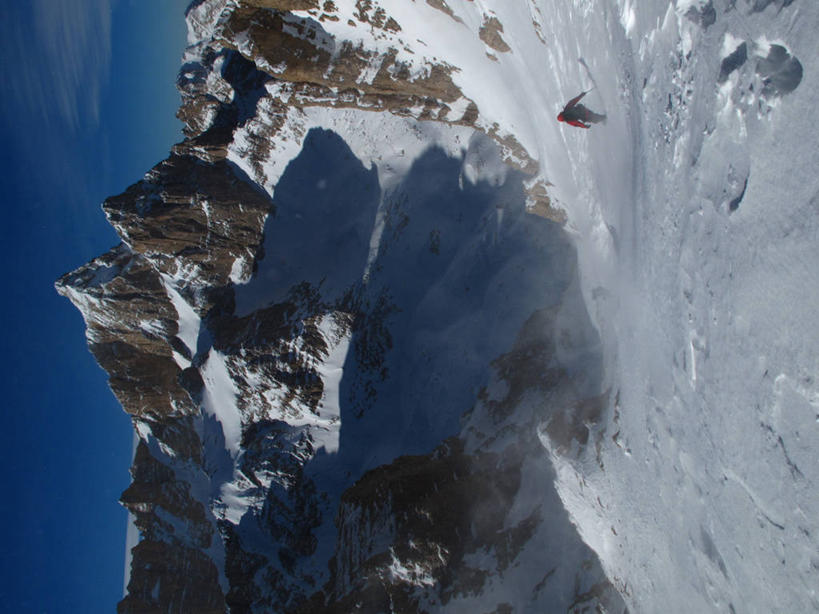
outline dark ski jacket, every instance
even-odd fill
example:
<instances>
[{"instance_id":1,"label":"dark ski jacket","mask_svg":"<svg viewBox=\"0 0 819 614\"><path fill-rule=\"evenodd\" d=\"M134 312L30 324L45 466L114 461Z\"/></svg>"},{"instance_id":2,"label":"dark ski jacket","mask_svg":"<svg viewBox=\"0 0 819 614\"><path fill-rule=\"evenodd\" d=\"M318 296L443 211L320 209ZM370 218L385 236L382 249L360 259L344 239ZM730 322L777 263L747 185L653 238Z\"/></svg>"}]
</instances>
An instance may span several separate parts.
<instances>
[{"instance_id":1,"label":"dark ski jacket","mask_svg":"<svg viewBox=\"0 0 819 614\"><path fill-rule=\"evenodd\" d=\"M557 117L558 121L565 122L573 126L589 129L591 125L585 124L582 120L587 120L588 114L588 110L585 106L576 104L585 96L586 92L581 92L579 95L572 99L566 104L561 113Z\"/></svg>"}]
</instances>

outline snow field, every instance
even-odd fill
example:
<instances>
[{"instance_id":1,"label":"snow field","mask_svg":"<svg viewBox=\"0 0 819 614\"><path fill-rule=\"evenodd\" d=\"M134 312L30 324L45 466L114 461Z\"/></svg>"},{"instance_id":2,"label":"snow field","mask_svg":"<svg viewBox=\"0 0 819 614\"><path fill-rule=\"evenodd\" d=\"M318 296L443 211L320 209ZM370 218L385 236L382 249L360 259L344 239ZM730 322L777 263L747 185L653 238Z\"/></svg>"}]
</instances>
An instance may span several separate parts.
<instances>
[{"instance_id":1,"label":"snow field","mask_svg":"<svg viewBox=\"0 0 819 614\"><path fill-rule=\"evenodd\" d=\"M813 72L818 56L819 6L803 0L754 12L741 0L732 11L717 3L716 22L707 27L694 18L708 7L702 0L447 1L458 21L421 1L390 4L389 11L403 29L394 36L347 26L344 19L323 24L331 35L383 50L393 45L420 76L432 62L454 65L453 81L480 109L484 129L514 136L540 165L540 177L552 184L552 199L569 213L567 229L577 244L581 295L602 340L604 387L612 386L612 400L602 432L599 464L591 449L572 459L556 453L545 439L555 467L558 491L570 517L634 612L819 611L819 501L815 450L819 448L819 335L815 326L819 302L818 129L812 119L819 89ZM278 142L259 172L246 163L256 127L250 122L235 134L229 157L272 194L312 128L321 127L338 133L365 168L376 169L379 192L359 274L369 283L374 264L383 258L385 201L432 142L453 158L465 151L460 187L484 179L496 186L506 175L470 131L380 115L315 108L289 112L287 137ZM220 423L226 449L234 460L240 452L241 418L224 358L212 351L203 367L208 412ZM350 339L341 338L319 368L325 387L324 412L311 431L326 454L339 450L342 376ZM767 91L758 68L777 44L802 61L806 73L795 90L781 95ZM609 116L606 124L583 132L557 123L555 116L567 99L595 85L583 103ZM250 506L231 474L217 496L229 520L237 525ZM478 30L489 15L499 18L510 53L496 52L478 39ZM278 297L238 285L236 313L246 313ZM180 339L194 351L198 323L169 290L180 317ZM721 64L744 41L749 49L747 61L718 84ZM205 38L213 20L208 1L199 6L191 41ZM481 323L453 321L448 336L467 335ZM502 206L494 215L495 241L511 220ZM411 408L423 399L412 399L405 419L421 426L427 418ZM445 366L406 365L408 379ZM361 470L383 458L350 458L346 467ZM433 291L418 300L430 308L442 299ZM437 352L433 330L418 343ZM584 361L566 352L562 360L580 370ZM341 12L353 13L353 0L336 0ZM307 256L318 268L326 258L318 251ZM413 575L396 560L392 573ZM430 380L432 390L443 390L442 382Z\"/></svg>"},{"instance_id":2,"label":"snow field","mask_svg":"<svg viewBox=\"0 0 819 614\"><path fill-rule=\"evenodd\" d=\"M616 44L594 60L600 67L614 61L611 73L627 68L621 79L632 87L630 138L617 143L619 152L634 159L634 189L600 189L599 212L615 228L616 261L614 271L594 242L579 236L581 276L587 281L596 277L616 298L617 309L597 318L605 344L614 345L616 361L608 361L610 381L620 393L619 419L605 433L602 471L591 462L556 460L561 495L587 542L598 552L611 578L622 578L633 611L811 611L817 609L815 551L818 501L810 486L816 481L816 460L804 452L818 440L815 412L818 335L811 324L817 317L816 169L816 127L801 120L816 97L816 84L806 79L791 95L764 97L747 90L755 61L766 54L761 44L742 73L734 73L722 88L716 82L721 60L742 40L755 40L760 32L783 43L804 62L817 57L815 37L807 32L819 25L816 8L802 4L776 14L772 7L750 17L744 8L718 15L716 24L705 31L685 15L694 3L656 3L642 4L635 15L629 3L621 3L622 27L631 34L634 65L620 65ZM596 171L588 180L599 186L612 179ZM598 144L588 135L589 156L599 158ZM784 403L776 379L790 391ZM787 405L789 418L779 420L779 410ZM602 305L588 302L592 314Z\"/></svg>"},{"instance_id":3,"label":"snow field","mask_svg":"<svg viewBox=\"0 0 819 614\"><path fill-rule=\"evenodd\" d=\"M612 2L466 3L448 3L464 25L420 5L396 9L404 40L423 39L425 57L442 58L461 69L452 76L467 97L477 102L485 122L515 136L540 163L542 177L553 183L552 194L569 215L568 229L577 240L582 290L589 312L602 336L607 380L620 395L620 419L605 432L602 472L592 463L569 464L555 457L561 495L588 543L599 553L611 578L620 584L634 611L791 611L817 608L815 553L819 502L809 486L815 484L816 462L806 453L816 442L817 304L817 137L811 114L817 88L809 73L793 93L767 95L754 69L776 43L809 65L816 56L817 7L802 2L780 10L774 5L752 13L740 1L732 12L719 6L715 22L705 29L704 2ZM585 132L561 126L552 118L567 99L590 86L579 57L586 60L597 86L585 99L608 113L608 124ZM482 12L497 14L512 52L489 59L476 42ZM741 41L751 46L746 67L731 73L723 86L715 82L722 61ZM420 21L399 11L428 11ZM422 24L426 33L412 31L413 23Z\"/></svg>"}]
</instances>

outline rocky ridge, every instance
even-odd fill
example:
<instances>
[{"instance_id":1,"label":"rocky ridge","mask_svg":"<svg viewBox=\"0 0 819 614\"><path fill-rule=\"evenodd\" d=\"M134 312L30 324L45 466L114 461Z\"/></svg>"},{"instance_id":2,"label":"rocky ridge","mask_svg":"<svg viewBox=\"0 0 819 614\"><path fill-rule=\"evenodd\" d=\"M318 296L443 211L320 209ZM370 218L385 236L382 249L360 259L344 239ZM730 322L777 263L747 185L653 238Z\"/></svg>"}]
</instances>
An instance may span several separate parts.
<instances>
[{"instance_id":1,"label":"rocky ridge","mask_svg":"<svg viewBox=\"0 0 819 614\"><path fill-rule=\"evenodd\" d=\"M577 406L592 407L599 390L597 338L581 303L572 248L557 224L537 216L556 217L534 159L457 88L447 62L410 61L400 22L379 2L245 1L204 0L188 8L189 46L178 81L186 139L141 180L102 206L123 243L56 282L85 316L89 347L139 435L131 471L133 482L120 498L141 532L120 612L337 612L532 611L624 611L621 598L571 524L553 487L550 463L537 435L554 437L568 452L595 437L599 411L559 413ZM321 25L331 23L367 31L387 48L331 36ZM488 15L479 25L494 53L505 53L500 22ZM407 148L388 156L378 138L386 126ZM583 415L581 423L560 426L562 415ZM457 20L445 1L428 5Z\"/></svg>"}]
</instances>

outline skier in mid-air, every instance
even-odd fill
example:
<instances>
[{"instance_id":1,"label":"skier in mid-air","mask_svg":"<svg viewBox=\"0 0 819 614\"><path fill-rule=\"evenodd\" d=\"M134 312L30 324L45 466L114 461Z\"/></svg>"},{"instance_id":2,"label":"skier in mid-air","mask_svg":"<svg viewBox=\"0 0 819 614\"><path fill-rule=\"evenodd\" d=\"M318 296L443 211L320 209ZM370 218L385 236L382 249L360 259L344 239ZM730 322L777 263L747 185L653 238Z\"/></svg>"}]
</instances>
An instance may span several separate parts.
<instances>
[{"instance_id":1,"label":"skier in mid-air","mask_svg":"<svg viewBox=\"0 0 819 614\"><path fill-rule=\"evenodd\" d=\"M605 123L606 115L597 114L581 104L577 104L588 91L585 91L569 101L557 117L558 121L567 123L575 127L590 128L590 123Z\"/></svg>"}]
</instances>

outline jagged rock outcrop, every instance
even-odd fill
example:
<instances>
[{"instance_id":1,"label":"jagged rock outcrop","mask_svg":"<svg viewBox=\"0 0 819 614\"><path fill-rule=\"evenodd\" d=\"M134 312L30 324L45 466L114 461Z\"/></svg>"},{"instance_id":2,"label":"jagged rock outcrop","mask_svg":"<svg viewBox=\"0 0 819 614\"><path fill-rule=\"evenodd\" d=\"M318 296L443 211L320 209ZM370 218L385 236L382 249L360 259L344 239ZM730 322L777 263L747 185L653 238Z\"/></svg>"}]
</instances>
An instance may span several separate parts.
<instances>
[{"instance_id":1,"label":"jagged rock outcrop","mask_svg":"<svg viewBox=\"0 0 819 614\"><path fill-rule=\"evenodd\" d=\"M132 612L156 610L158 604L164 604L163 610L182 610L204 612L224 612L224 597L218 583L218 570L213 560L204 553L218 537L207 517L203 503L192 496L190 483L176 478L172 469L154 457L144 441L140 441L135 453L132 469L132 483L122 495L121 502L134 517L142 538L132 552L133 567L127 595L120 604L119 611ZM192 432L191 424L177 424L188 433Z\"/></svg>"},{"instance_id":2,"label":"jagged rock outcrop","mask_svg":"<svg viewBox=\"0 0 819 614\"><path fill-rule=\"evenodd\" d=\"M183 348L177 336L178 330L177 314L157 272L147 259L121 245L61 279L57 284L57 290L70 298L80 309L86 320L89 348L100 366L109 373L109 385L127 413L137 416L148 415L163 416L192 413L196 408L177 380L181 370L173 358L173 352Z\"/></svg>"},{"instance_id":3,"label":"jagged rock outcrop","mask_svg":"<svg viewBox=\"0 0 819 614\"><path fill-rule=\"evenodd\" d=\"M123 243L57 282L57 288L84 313L90 347L138 433L131 485L120 498L140 531L121 612L434 612L476 607L502 612L538 609L623 611L621 600L570 523L551 483L550 465L537 433L554 413L600 394L595 335L579 299L573 250L559 226L542 218L554 217L544 179L532 176L538 165L513 136L486 120L451 78L457 68L444 62L408 61L397 37L403 26L378 3L360 1L348 16L332 2L256 0L237 3L195 1L187 12L192 41L178 79L186 139L140 181L102 205ZM321 25L339 21L375 32L386 47L332 37ZM401 131L401 148L378 144L360 113ZM503 52L500 22L488 20L489 45ZM446 2L428 2L435 10L452 13ZM474 136L474 126L493 138Z\"/></svg>"},{"instance_id":4,"label":"jagged rock outcrop","mask_svg":"<svg viewBox=\"0 0 819 614\"><path fill-rule=\"evenodd\" d=\"M224 285L232 274L236 278L248 277L255 259L266 217L273 212L270 198L255 187L233 166L226 161L207 162L191 156L172 156L149 171L144 179L120 195L106 200L103 209L109 221L131 250L149 260L156 271L167 276L185 275L216 287Z\"/></svg>"}]
</instances>

